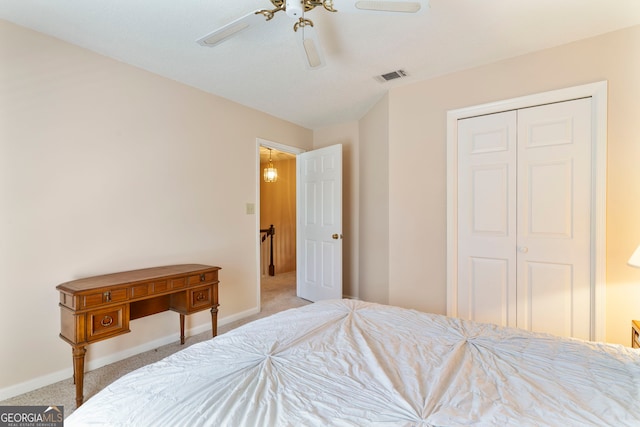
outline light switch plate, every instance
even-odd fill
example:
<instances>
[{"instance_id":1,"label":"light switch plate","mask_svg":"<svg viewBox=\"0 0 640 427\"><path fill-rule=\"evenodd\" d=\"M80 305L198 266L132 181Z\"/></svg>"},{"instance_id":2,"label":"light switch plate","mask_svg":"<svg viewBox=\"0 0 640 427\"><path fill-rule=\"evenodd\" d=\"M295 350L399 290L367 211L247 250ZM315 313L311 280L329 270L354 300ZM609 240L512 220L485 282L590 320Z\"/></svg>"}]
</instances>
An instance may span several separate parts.
<instances>
[{"instance_id":1,"label":"light switch plate","mask_svg":"<svg viewBox=\"0 0 640 427\"><path fill-rule=\"evenodd\" d=\"M255 214L255 204L253 203L246 203L246 213L247 215L251 215Z\"/></svg>"}]
</instances>

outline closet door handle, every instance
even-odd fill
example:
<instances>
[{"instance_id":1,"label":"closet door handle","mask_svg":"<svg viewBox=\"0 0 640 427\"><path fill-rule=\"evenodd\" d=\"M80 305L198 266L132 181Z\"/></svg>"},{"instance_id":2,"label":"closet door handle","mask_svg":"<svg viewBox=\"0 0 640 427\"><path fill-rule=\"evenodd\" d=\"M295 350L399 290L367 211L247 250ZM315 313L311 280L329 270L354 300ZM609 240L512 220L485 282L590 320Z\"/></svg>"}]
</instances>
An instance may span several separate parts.
<instances>
[{"instance_id":1,"label":"closet door handle","mask_svg":"<svg viewBox=\"0 0 640 427\"><path fill-rule=\"evenodd\" d=\"M521 253L527 253L529 249L527 248L529 247L526 247L522 246L518 248L518 251Z\"/></svg>"}]
</instances>

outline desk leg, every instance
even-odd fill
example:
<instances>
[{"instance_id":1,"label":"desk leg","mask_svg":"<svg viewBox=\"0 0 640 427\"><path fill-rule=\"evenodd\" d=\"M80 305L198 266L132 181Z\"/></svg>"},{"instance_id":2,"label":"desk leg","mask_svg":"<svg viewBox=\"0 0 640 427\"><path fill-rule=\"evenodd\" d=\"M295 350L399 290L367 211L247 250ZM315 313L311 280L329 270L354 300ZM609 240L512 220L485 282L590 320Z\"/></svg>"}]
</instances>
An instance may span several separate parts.
<instances>
[{"instance_id":1,"label":"desk leg","mask_svg":"<svg viewBox=\"0 0 640 427\"><path fill-rule=\"evenodd\" d=\"M182 346L185 342L185 316L184 314L180 314L180 342Z\"/></svg>"},{"instance_id":2,"label":"desk leg","mask_svg":"<svg viewBox=\"0 0 640 427\"><path fill-rule=\"evenodd\" d=\"M217 334L217 321L218 305L214 304L211 309L211 314L212 320L211 318L212 324L212 337L215 337Z\"/></svg>"},{"instance_id":3,"label":"desk leg","mask_svg":"<svg viewBox=\"0 0 640 427\"><path fill-rule=\"evenodd\" d=\"M86 346L82 346L78 347L73 347L72 351L73 357L74 381L76 388L76 407L82 406L83 400L83 385L84 369L84 365L86 350Z\"/></svg>"}]
</instances>

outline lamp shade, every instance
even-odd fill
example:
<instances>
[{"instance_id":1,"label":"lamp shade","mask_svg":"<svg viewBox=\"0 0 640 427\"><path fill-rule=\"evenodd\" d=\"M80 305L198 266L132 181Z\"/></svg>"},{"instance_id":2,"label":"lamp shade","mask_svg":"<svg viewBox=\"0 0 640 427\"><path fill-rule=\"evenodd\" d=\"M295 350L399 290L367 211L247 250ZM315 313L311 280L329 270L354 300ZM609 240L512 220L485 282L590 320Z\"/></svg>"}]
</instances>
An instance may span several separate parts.
<instances>
[{"instance_id":1,"label":"lamp shade","mask_svg":"<svg viewBox=\"0 0 640 427\"><path fill-rule=\"evenodd\" d=\"M628 265L635 267L640 268L640 247L639 245L631 256L628 261Z\"/></svg>"}]
</instances>

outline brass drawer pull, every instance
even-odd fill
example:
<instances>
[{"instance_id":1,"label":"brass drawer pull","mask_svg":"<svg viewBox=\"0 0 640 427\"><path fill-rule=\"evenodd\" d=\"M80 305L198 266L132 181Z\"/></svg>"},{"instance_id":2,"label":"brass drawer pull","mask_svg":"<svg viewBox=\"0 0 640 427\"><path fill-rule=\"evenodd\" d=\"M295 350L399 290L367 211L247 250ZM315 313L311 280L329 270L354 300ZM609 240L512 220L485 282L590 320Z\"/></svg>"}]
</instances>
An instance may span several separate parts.
<instances>
[{"instance_id":1,"label":"brass drawer pull","mask_svg":"<svg viewBox=\"0 0 640 427\"><path fill-rule=\"evenodd\" d=\"M100 322L103 327L107 327L113 324L113 317L111 316L105 315L101 322Z\"/></svg>"},{"instance_id":2,"label":"brass drawer pull","mask_svg":"<svg viewBox=\"0 0 640 427\"><path fill-rule=\"evenodd\" d=\"M206 280L206 275L204 274L200 274L200 281L203 282Z\"/></svg>"},{"instance_id":3,"label":"brass drawer pull","mask_svg":"<svg viewBox=\"0 0 640 427\"><path fill-rule=\"evenodd\" d=\"M202 301L206 299L206 297L204 293L203 292L199 292L201 293L198 293L196 297L196 301Z\"/></svg>"}]
</instances>

